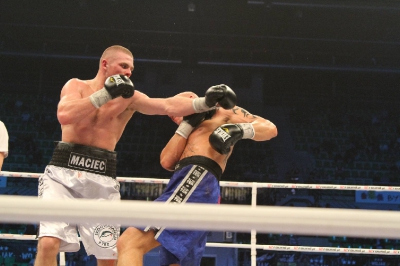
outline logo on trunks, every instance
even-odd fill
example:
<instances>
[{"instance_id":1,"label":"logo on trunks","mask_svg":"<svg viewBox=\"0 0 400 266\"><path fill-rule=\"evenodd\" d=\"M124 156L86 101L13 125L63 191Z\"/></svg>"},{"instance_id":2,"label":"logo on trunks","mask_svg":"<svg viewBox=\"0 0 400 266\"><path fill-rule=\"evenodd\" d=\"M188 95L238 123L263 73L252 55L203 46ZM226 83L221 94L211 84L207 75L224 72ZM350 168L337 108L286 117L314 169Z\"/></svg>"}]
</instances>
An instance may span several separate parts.
<instances>
[{"instance_id":1,"label":"logo on trunks","mask_svg":"<svg viewBox=\"0 0 400 266\"><path fill-rule=\"evenodd\" d=\"M112 248L116 246L116 243L119 236L119 232L118 232L117 228L111 225L98 225L94 230L93 238L95 242L99 247L104 248Z\"/></svg>"},{"instance_id":2,"label":"logo on trunks","mask_svg":"<svg viewBox=\"0 0 400 266\"><path fill-rule=\"evenodd\" d=\"M102 173L106 173L106 168L107 160L88 156L71 152L70 157L68 162L68 166L75 169L79 169L86 170L92 172Z\"/></svg>"}]
</instances>

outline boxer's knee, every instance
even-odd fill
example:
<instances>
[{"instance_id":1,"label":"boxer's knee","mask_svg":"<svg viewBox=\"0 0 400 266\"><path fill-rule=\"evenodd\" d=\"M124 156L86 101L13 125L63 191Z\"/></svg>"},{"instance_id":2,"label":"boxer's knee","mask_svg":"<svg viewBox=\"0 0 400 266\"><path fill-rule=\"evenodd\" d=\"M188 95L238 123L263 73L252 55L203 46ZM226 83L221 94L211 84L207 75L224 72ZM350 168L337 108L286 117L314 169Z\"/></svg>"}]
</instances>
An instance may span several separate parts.
<instances>
[{"instance_id":1,"label":"boxer's knee","mask_svg":"<svg viewBox=\"0 0 400 266\"><path fill-rule=\"evenodd\" d=\"M135 249L139 247L140 246L141 238L141 234L140 230L137 229L132 227L129 227L122 233L117 242L117 246L118 252L122 252L126 250Z\"/></svg>"},{"instance_id":2,"label":"boxer's knee","mask_svg":"<svg viewBox=\"0 0 400 266\"><path fill-rule=\"evenodd\" d=\"M136 228L130 227L124 231L120 237L117 242L117 248L119 253L131 250L142 251L143 255L160 244L154 239L154 231L149 231L145 232Z\"/></svg>"},{"instance_id":3,"label":"boxer's knee","mask_svg":"<svg viewBox=\"0 0 400 266\"><path fill-rule=\"evenodd\" d=\"M38 254L42 254L45 256L56 256L58 253L60 245L60 239L53 237L43 237L38 240L37 250Z\"/></svg>"}]
</instances>

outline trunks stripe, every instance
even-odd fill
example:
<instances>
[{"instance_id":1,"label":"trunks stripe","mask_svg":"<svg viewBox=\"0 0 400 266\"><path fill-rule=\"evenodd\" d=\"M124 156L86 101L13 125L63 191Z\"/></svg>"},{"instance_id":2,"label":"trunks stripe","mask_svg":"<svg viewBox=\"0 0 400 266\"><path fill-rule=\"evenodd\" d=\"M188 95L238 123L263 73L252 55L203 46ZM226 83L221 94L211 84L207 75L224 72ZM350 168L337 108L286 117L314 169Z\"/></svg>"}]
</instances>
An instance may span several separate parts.
<instances>
[{"instance_id":1,"label":"trunks stripe","mask_svg":"<svg viewBox=\"0 0 400 266\"><path fill-rule=\"evenodd\" d=\"M196 189L205 176L209 171L200 166L194 165L189 171L186 175L182 181L176 188L172 194L165 203L174 204L179 204L187 202L187 201L191 195ZM155 230L156 233L155 238L156 240L165 228L166 227L159 227L149 226L144 230L147 231L150 229Z\"/></svg>"}]
</instances>

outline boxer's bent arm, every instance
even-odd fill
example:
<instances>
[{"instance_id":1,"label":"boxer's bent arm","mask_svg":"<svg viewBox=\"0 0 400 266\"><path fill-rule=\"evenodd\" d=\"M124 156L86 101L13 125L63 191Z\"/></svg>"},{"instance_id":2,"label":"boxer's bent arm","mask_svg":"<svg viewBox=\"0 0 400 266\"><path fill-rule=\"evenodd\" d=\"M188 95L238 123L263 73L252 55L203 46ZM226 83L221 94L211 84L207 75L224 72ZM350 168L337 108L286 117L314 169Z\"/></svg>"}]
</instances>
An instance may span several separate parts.
<instances>
[{"instance_id":1,"label":"boxer's bent arm","mask_svg":"<svg viewBox=\"0 0 400 266\"><path fill-rule=\"evenodd\" d=\"M160 154L160 163L163 168L170 171L173 171L177 162L178 162L186 146L187 140L188 139L186 139L180 135L175 133L171 138Z\"/></svg>"},{"instance_id":2,"label":"boxer's bent arm","mask_svg":"<svg viewBox=\"0 0 400 266\"><path fill-rule=\"evenodd\" d=\"M246 110L238 106L236 106L231 110L224 111L230 113L228 123L251 123L254 129L255 136L251 140L258 141L264 141L269 140L277 136L277 127L270 121L266 119L259 116L253 115Z\"/></svg>"},{"instance_id":3,"label":"boxer's bent arm","mask_svg":"<svg viewBox=\"0 0 400 266\"><path fill-rule=\"evenodd\" d=\"M96 109L88 98L76 100L71 100L67 97L62 98L58 105L57 114L57 118L61 125L67 125L76 123L87 117L92 112L96 111Z\"/></svg>"},{"instance_id":4,"label":"boxer's bent arm","mask_svg":"<svg viewBox=\"0 0 400 266\"><path fill-rule=\"evenodd\" d=\"M89 98L90 97L83 98L80 92L82 84L76 80L69 80L63 88L60 96L61 98L58 104L57 115L59 121L61 125L73 124L85 118L91 113L97 110L93 105Z\"/></svg>"},{"instance_id":5,"label":"boxer's bent arm","mask_svg":"<svg viewBox=\"0 0 400 266\"><path fill-rule=\"evenodd\" d=\"M254 130L255 134L252 140L257 141L264 141L269 140L277 136L278 132L277 133L277 128L271 121L261 118L260 119L253 122L252 123Z\"/></svg>"},{"instance_id":6,"label":"boxer's bent arm","mask_svg":"<svg viewBox=\"0 0 400 266\"><path fill-rule=\"evenodd\" d=\"M64 96L60 101L58 105L57 116L59 121L61 125L73 124L80 121L88 116L92 112L96 111L96 107L94 107L89 98L76 99L72 100L69 96Z\"/></svg>"}]
</instances>

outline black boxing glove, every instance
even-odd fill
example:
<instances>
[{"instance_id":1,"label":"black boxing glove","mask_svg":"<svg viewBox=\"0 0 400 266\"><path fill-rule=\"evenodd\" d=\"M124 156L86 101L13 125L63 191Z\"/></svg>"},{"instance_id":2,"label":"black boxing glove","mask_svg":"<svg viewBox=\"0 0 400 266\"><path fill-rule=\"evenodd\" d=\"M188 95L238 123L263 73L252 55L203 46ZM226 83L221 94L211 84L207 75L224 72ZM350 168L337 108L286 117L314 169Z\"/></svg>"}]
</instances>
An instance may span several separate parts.
<instances>
[{"instance_id":1,"label":"black boxing glove","mask_svg":"<svg viewBox=\"0 0 400 266\"><path fill-rule=\"evenodd\" d=\"M226 124L222 125L214 130L209 137L210 144L214 150L221 154L227 154L231 151L231 146L235 145L240 139L251 139L254 137L255 133L254 129L251 123L241 123L237 124Z\"/></svg>"},{"instance_id":2,"label":"black boxing glove","mask_svg":"<svg viewBox=\"0 0 400 266\"><path fill-rule=\"evenodd\" d=\"M184 116L182 121L179 125L178 130L177 128L176 133L187 139L188 137L195 127L196 127L204 120L207 113L208 112L205 112L201 113L197 113L186 116Z\"/></svg>"},{"instance_id":3,"label":"black boxing glove","mask_svg":"<svg viewBox=\"0 0 400 266\"><path fill-rule=\"evenodd\" d=\"M221 86L225 86L224 96L220 99L219 98L218 103L222 108L227 109L231 109L235 106L237 102L237 98L236 95L233 90L229 87L225 85L221 85ZM207 94L206 95L207 97Z\"/></svg>"},{"instance_id":4,"label":"black boxing glove","mask_svg":"<svg viewBox=\"0 0 400 266\"><path fill-rule=\"evenodd\" d=\"M211 86L206 92L205 97L197 98L193 100L193 106L196 113L203 112L214 108L217 103L219 103L221 107L225 109L229 109L233 108L236 104L236 99L237 101L236 95L231 88L226 85L222 84L221 85Z\"/></svg>"},{"instance_id":5,"label":"black boxing glove","mask_svg":"<svg viewBox=\"0 0 400 266\"><path fill-rule=\"evenodd\" d=\"M124 98L129 98L133 96L134 92L134 86L132 82L129 78L124 75L114 75L107 78L105 82L104 87L100 90L94 93L89 97L92 103L97 109L109 101L120 96Z\"/></svg>"}]
</instances>

